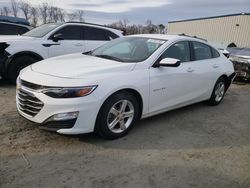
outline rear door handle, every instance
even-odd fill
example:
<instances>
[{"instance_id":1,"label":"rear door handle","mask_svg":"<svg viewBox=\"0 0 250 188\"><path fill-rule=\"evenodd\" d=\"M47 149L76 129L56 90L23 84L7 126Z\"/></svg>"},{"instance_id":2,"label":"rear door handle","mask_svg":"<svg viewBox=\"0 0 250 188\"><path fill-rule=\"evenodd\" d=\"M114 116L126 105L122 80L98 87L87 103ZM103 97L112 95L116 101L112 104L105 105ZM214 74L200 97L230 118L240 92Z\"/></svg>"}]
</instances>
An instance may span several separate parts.
<instances>
[{"instance_id":1,"label":"rear door handle","mask_svg":"<svg viewBox=\"0 0 250 188\"><path fill-rule=\"evenodd\" d=\"M191 72L189 73L194 72L194 69L190 67L190 68L187 69L187 72Z\"/></svg>"},{"instance_id":2,"label":"rear door handle","mask_svg":"<svg viewBox=\"0 0 250 188\"><path fill-rule=\"evenodd\" d=\"M79 47L84 45L80 43L76 43L78 44L75 44L75 46Z\"/></svg>"},{"instance_id":3,"label":"rear door handle","mask_svg":"<svg viewBox=\"0 0 250 188\"><path fill-rule=\"evenodd\" d=\"M216 64L215 65L214 63L213 68L218 68L220 66Z\"/></svg>"}]
</instances>

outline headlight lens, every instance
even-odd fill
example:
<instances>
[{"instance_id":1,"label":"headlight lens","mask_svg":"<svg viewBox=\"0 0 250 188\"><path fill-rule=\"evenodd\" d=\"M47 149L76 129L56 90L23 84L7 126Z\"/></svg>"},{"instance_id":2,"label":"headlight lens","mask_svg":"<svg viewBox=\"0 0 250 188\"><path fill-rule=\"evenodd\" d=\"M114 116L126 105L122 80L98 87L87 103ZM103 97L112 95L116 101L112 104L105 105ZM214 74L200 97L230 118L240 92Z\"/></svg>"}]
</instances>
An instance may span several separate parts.
<instances>
[{"instance_id":1,"label":"headlight lens","mask_svg":"<svg viewBox=\"0 0 250 188\"><path fill-rule=\"evenodd\" d=\"M42 93L46 94L46 95L51 97L54 98L72 98L83 97L88 95L92 93L97 87L98 86L86 86L88 87L76 88L49 88L42 91Z\"/></svg>"}]
</instances>

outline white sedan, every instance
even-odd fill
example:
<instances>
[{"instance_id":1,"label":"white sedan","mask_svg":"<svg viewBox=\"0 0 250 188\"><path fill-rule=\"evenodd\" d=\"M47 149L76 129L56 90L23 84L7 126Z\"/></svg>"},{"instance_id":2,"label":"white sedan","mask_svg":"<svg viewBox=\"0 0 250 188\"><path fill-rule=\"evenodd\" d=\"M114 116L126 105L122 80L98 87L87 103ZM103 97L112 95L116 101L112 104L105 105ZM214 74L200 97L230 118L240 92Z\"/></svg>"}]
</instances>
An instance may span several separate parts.
<instances>
[{"instance_id":1,"label":"white sedan","mask_svg":"<svg viewBox=\"0 0 250 188\"><path fill-rule=\"evenodd\" d=\"M211 105L217 105L222 101L225 94L235 76L233 65L228 59L205 41L187 36L171 35L135 35L116 39L88 53L67 55L53 58L36 63L22 70L17 80L17 108L20 114L27 119L40 124L40 128L70 135L94 132L107 139L114 139L125 135L133 126L137 120L195 103L205 101Z\"/></svg>"}]
</instances>

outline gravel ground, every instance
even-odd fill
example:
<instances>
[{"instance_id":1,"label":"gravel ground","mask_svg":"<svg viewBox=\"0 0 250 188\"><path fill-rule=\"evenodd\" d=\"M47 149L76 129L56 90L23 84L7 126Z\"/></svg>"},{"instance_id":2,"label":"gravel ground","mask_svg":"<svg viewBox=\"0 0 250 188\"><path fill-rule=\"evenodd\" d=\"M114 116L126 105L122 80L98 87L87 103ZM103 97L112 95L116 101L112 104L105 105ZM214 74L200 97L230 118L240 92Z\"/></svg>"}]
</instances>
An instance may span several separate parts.
<instances>
[{"instance_id":1,"label":"gravel ground","mask_svg":"<svg viewBox=\"0 0 250 188\"><path fill-rule=\"evenodd\" d=\"M103 188L138 187L225 187L250 187L250 85L233 85L228 92L222 104L215 107L210 107L200 103L140 121L126 137L112 141L103 140L91 134L76 136L64 136L40 130L35 125L20 117L16 111L15 104L15 87L2 83L0 87L0 187L54 187L99 187Z\"/></svg>"}]
</instances>

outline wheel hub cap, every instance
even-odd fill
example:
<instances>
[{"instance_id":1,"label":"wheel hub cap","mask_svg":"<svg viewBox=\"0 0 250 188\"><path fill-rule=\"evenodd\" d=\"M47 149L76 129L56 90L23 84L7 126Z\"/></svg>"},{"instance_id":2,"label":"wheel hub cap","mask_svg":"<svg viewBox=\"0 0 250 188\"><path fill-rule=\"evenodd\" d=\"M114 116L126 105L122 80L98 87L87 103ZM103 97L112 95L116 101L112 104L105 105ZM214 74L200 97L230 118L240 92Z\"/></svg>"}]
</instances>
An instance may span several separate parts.
<instances>
[{"instance_id":1,"label":"wheel hub cap","mask_svg":"<svg viewBox=\"0 0 250 188\"><path fill-rule=\"evenodd\" d=\"M215 95L215 100L218 102L220 102L224 96L225 92L225 86L223 82L221 82L216 86Z\"/></svg>"},{"instance_id":2,"label":"wheel hub cap","mask_svg":"<svg viewBox=\"0 0 250 188\"><path fill-rule=\"evenodd\" d=\"M107 123L110 130L115 133L121 133L125 131L131 124L134 118L134 107L132 103L130 101L126 100L122 100L120 101L119 101L112 106L108 114Z\"/></svg>"}]
</instances>

